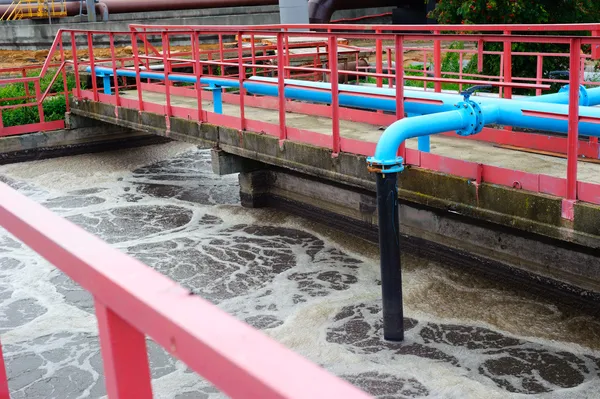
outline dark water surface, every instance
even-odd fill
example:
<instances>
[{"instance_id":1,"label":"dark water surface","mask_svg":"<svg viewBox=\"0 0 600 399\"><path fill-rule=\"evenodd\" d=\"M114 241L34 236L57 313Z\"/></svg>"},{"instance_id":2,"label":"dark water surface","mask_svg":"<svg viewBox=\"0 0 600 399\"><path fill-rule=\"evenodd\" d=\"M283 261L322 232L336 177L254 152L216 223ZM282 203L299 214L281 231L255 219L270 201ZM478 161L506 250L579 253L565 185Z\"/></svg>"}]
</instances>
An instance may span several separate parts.
<instances>
[{"instance_id":1,"label":"dark water surface","mask_svg":"<svg viewBox=\"0 0 600 399\"><path fill-rule=\"evenodd\" d=\"M237 176L218 177L211 174L209 152L174 143L119 152L89 155L11 165L0 167L1 180L231 313L378 398L597 398L600 391L600 331L597 319L507 289L494 283L423 259L405 258L406 342L399 344L382 341L380 294L377 249L364 242L273 210L250 210L239 207ZM102 365L91 296L4 231L0 229L0 328L13 398L99 398L105 395ZM149 350L156 398L222 398L221 394L149 340Z\"/></svg>"}]
</instances>

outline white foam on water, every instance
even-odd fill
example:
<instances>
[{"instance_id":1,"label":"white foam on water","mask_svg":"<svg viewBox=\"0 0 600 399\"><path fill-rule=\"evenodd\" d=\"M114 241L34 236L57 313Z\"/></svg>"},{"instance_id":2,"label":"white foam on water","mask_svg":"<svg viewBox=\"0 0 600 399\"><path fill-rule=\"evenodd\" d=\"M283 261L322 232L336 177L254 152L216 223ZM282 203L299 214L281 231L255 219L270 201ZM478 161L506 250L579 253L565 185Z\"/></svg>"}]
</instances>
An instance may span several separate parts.
<instances>
[{"instance_id":1,"label":"white foam on water","mask_svg":"<svg viewBox=\"0 0 600 399\"><path fill-rule=\"evenodd\" d=\"M20 190L40 202L53 201L71 191L86 188L103 189L92 194L74 194L54 211L71 218L105 239L120 238L113 244L208 298L238 318L264 324L264 332L291 349L345 378L374 378L376 392L387 397L478 398L596 398L600 383L591 357L600 357L600 352L589 348L596 338L592 333L598 321L586 315L566 315L556 306L515 293L428 261L407 264L403 275L405 315L418 323L407 329L405 342L400 346L381 341L379 269L377 257L358 250L368 244L346 237L337 240L334 233L311 229L306 221L269 210L244 209L236 205L217 205L221 190L235 192L235 176L220 178L211 175L211 171L188 170L181 161L166 171L132 174L132 170L155 162L177 158L191 151L194 157L208 158L187 145L174 143L100 155L96 154L1 166L0 175L31 184ZM0 267L1 282L9 287L0 293L0 315L22 300L29 300L44 311L29 317L20 309L22 319L2 335L10 374L11 360L34 355L44 359L38 380L21 384L14 397L37 397L26 389L40 389L52 383L38 382L60 374L67 367L73 367L91 379L77 397L102 397L96 386L100 371L94 363L98 352L96 319L85 298L75 295L76 304L70 295L77 294L77 287L60 279L62 274L23 246L15 248L4 243L5 232L0 232L0 263L4 257L21 261L20 267ZM591 371L581 373L583 382L566 389L552 384L534 369L530 377L551 391L532 394L510 392L490 379L490 362L502 360L511 349L516 362L524 363L522 352L535 357L547 352L549 361L562 361L561 352L574 355L564 359L566 365L580 362ZM156 398L174 398L187 392L200 392L212 399L225 397L179 362L165 360L167 373L152 380ZM152 183L173 186L190 193L210 191L203 204L149 194L155 188ZM462 333L473 340L479 330L491 331L507 342L501 347L472 348L455 340ZM514 375L496 376L519 388L529 377L518 372ZM400 354L400 348L415 346L444 358L429 357L415 350ZM82 207L68 201L88 196L99 199ZM590 334L574 331L569 342L560 338L577 324ZM399 389L390 393L376 391L395 385ZM169 206L174 209L167 218L164 213ZM63 349L68 354L49 356ZM192 173L193 179L180 179ZM128 213L135 208L142 213ZM448 326L459 326L459 332ZM14 374L11 381L20 381Z\"/></svg>"}]
</instances>

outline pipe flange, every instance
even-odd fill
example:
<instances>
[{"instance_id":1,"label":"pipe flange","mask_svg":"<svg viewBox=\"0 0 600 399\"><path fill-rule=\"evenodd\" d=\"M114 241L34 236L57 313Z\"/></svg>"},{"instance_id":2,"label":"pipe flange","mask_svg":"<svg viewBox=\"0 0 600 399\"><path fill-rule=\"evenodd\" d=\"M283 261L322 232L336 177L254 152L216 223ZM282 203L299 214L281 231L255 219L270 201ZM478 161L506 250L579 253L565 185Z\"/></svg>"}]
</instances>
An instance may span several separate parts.
<instances>
[{"instance_id":1,"label":"pipe flange","mask_svg":"<svg viewBox=\"0 0 600 399\"><path fill-rule=\"evenodd\" d=\"M373 157L367 157L367 167L369 172L382 173L382 174L393 173L398 173L403 171L404 167L403 165L404 161L403 157L397 157L393 160L388 161L378 160Z\"/></svg>"},{"instance_id":2,"label":"pipe flange","mask_svg":"<svg viewBox=\"0 0 600 399\"><path fill-rule=\"evenodd\" d=\"M582 106L588 106L589 104L589 97L587 89L582 85L580 85L579 88L580 96L579 101L579 105ZM566 86L562 86L559 90L559 92L568 92L569 90L569 85L564 85Z\"/></svg>"},{"instance_id":3,"label":"pipe flange","mask_svg":"<svg viewBox=\"0 0 600 399\"><path fill-rule=\"evenodd\" d=\"M470 101L464 101L466 102L461 102L456 105L458 109L463 111L466 115L470 122L466 124L464 128L457 130L456 133L461 136L468 136L473 135L480 132L483 128L484 124L484 120L481 108L476 102Z\"/></svg>"}]
</instances>

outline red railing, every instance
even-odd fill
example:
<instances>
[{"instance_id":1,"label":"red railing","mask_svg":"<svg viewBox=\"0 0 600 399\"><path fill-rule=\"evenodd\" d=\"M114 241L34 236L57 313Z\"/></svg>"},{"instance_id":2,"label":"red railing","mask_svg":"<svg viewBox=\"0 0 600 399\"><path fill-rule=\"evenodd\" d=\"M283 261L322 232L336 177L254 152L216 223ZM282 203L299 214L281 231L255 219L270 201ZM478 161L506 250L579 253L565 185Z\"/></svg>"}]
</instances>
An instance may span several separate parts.
<instances>
[{"instance_id":1,"label":"red railing","mask_svg":"<svg viewBox=\"0 0 600 399\"><path fill-rule=\"evenodd\" d=\"M110 246L98 238L60 217L0 182L0 225L58 268L93 295L107 390L109 398L144 399L153 397L145 336L150 338L230 397L235 398L301 398L305 399L324 398L366 399L370 396L348 383L336 377L258 331L190 292L160 273ZM0 347L0 398L8 398L8 386Z\"/></svg>"},{"instance_id":2,"label":"red railing","mask_svg":"<svg viewBox=\"0 0 600 399\"><path fill-rule=\"evenodd\" d=\"M432 26L347 25L273 26L178 26L132 25L130 32L63 30L58 34L48 59L52 59L58 51L63 64L73 69L77 85L72 96L79 100L87 99L165 115L168 128L171 117L179 117L246 130L261 131L279 138L310 143L331 149L334 156L343 151L370 156L376 144L340 136L340 120L386 125L404 116L404 85L396 85L397 115L339 107L336 94L330 106L289 101L282 97L272 98L247 95L242 88L239 94L223 93L223 101L239 107L239 116L216 113L203 107L202 100L212 100L212 92L203 92L203 85L181 86L169 81L136 78L135 82L117 77L117 69L164 69L166 74L190 75L198 79L204 76L220 76L235 80L243 87L244 80L253 75L277 76L280 93L285 86L284 78L326 80L331 82L333 93L338 93L340 77L372 78L380 88L386 78L390 87L396 82L413 80L433 83L435 91L441 91L444 84L490 84L497 87L500 95L511 98L514 88L526 88L540 93L552 83L569 83L572 89L583 83L582 74L585 60L599 58L600 24L573 24L569 25L490 25L455 26L436 25L434 34L418 33ZM576 116L572 113L569 136L524 133L505 129L487 129L468 139L566 154L568 159L566 179L467 162L401 148L407 163L465 177L474 181L506 185L564 197L567 201L564 216L571 218L572 202L577 199L600 204L600 186L577 181L577 156L599 159L600 149L597 138L578 138ZM461 62L470 56L478 55L478 70L482 69L484 57L500 56L500 76L442 70L443 56L457 52ZM331 136L295 127L286 123L286 111L331 117ZM412 50L423 51L424 65L433 57L433 75L408 76L404 68L384 67L393 63L403 64L405 52ZM84 90L80 88L83 69L102 64L113 69L111 94L102 93L94 68L91 69L91 88ZM570 80L551 79L543 76L541 66L547 57L570 58ZM536 53L512 51L512 43L562 44L570 49L568 53ZM535 76L519 78L513 76L512 67L514 58L534 55L538 59ZM278 109L278 123L270 123L246 117L246 107ZM102 59L95 55L94 38L109 37L110 55ZM131 55L117 56L114 44L117 36L131 39ZM589 37L521 35L522 32L582 32L589 32ZM195 108L185 107L173 101L173 95L196 98ZM375 55L374 73L359 66L360 57ZM472 48L447 50L443 44L459 41L473 44ZM147 100L149 92L164 93L164 104ZM484 43L500 43L504 48L499 52L484 51ZM87 61L78 56L77 43L87 42ZM120 89L137 88L137 99L120 95ZM339 59L342 54L357 64L354 70ZM73 56L66 61L64 48L71 48ZM414 46L416 40L427 43L426 48ZM314 42L308 47L301 42L308 37ZM589 55L581 52L583 44L590 47ZM213 39L212 49L204 44Z\"/></svg>"}]
</instances>

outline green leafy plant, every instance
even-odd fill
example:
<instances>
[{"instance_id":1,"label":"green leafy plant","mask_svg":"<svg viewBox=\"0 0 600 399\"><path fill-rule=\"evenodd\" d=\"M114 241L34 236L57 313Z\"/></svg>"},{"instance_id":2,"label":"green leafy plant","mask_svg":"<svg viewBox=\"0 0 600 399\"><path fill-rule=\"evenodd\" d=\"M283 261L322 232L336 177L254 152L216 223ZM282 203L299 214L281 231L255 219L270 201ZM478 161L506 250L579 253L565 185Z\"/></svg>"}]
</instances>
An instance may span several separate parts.
<instances>
[{"instance_id":1,"label":"green leafy plant","mask_svg":"<svg viewBox=\"0 0 600 399\"><path fill-rule=\"evenodd\" d=\"M61 75L59 75L51 87L49 86L56 71L51 70L40 80L40 90L43 94L50 87L49 94L55 94L47 97L42 104L45 121L52 121L64 119L66 111L66 104L64 95L55 93L60 93L64 91L64 83ZM2 116L4 127L16 126L35 123L39 123L39 118L37 106L33 105L31 106L15 108L2 111ZM0 106L24 104L27 102L34 102L33 98L28 100L24 98L27 94L24 83L13 83L0 87ZM67 74L67 89L70 91L76 87L75 76L72 74ZM35 95L35 86L33 82L27 83L30 97ZM40 71L30 71L27 76L37 76ZM85 88L83 84L81 88Z\"/></svg>"},{"instance_id":2,"label":"green leafy plant","mask_svg":"<svg viewBox=\"0 0 600 399\"><path fill-rule=\"evenodd\" d=\"M438 0L435 9L430 13L429 17L437 19L441 24L548 24L596 22L597 17L600 13L600 2L592 0L539 0L535 1L517 0ZM513 56L512 61L513 77L532 77L536 76L537 56ZM568 53L568 46L555 44L516 43L512 45L512 50L518 52L527 52ZM545 77L551 71L568 69L568 57L544 57L543 68ZM485 55L483 62L483 74L496 76L500 75L500 55ZM500 43L486 43L484 47L485 51L501 51L504 45ZM585 32L552 32L551 35L570 34L585 34ZM528 90L514 90L526 94ZM551 34L544 32L540 32L536 34Z\"/></svg>"}]
</instances>

